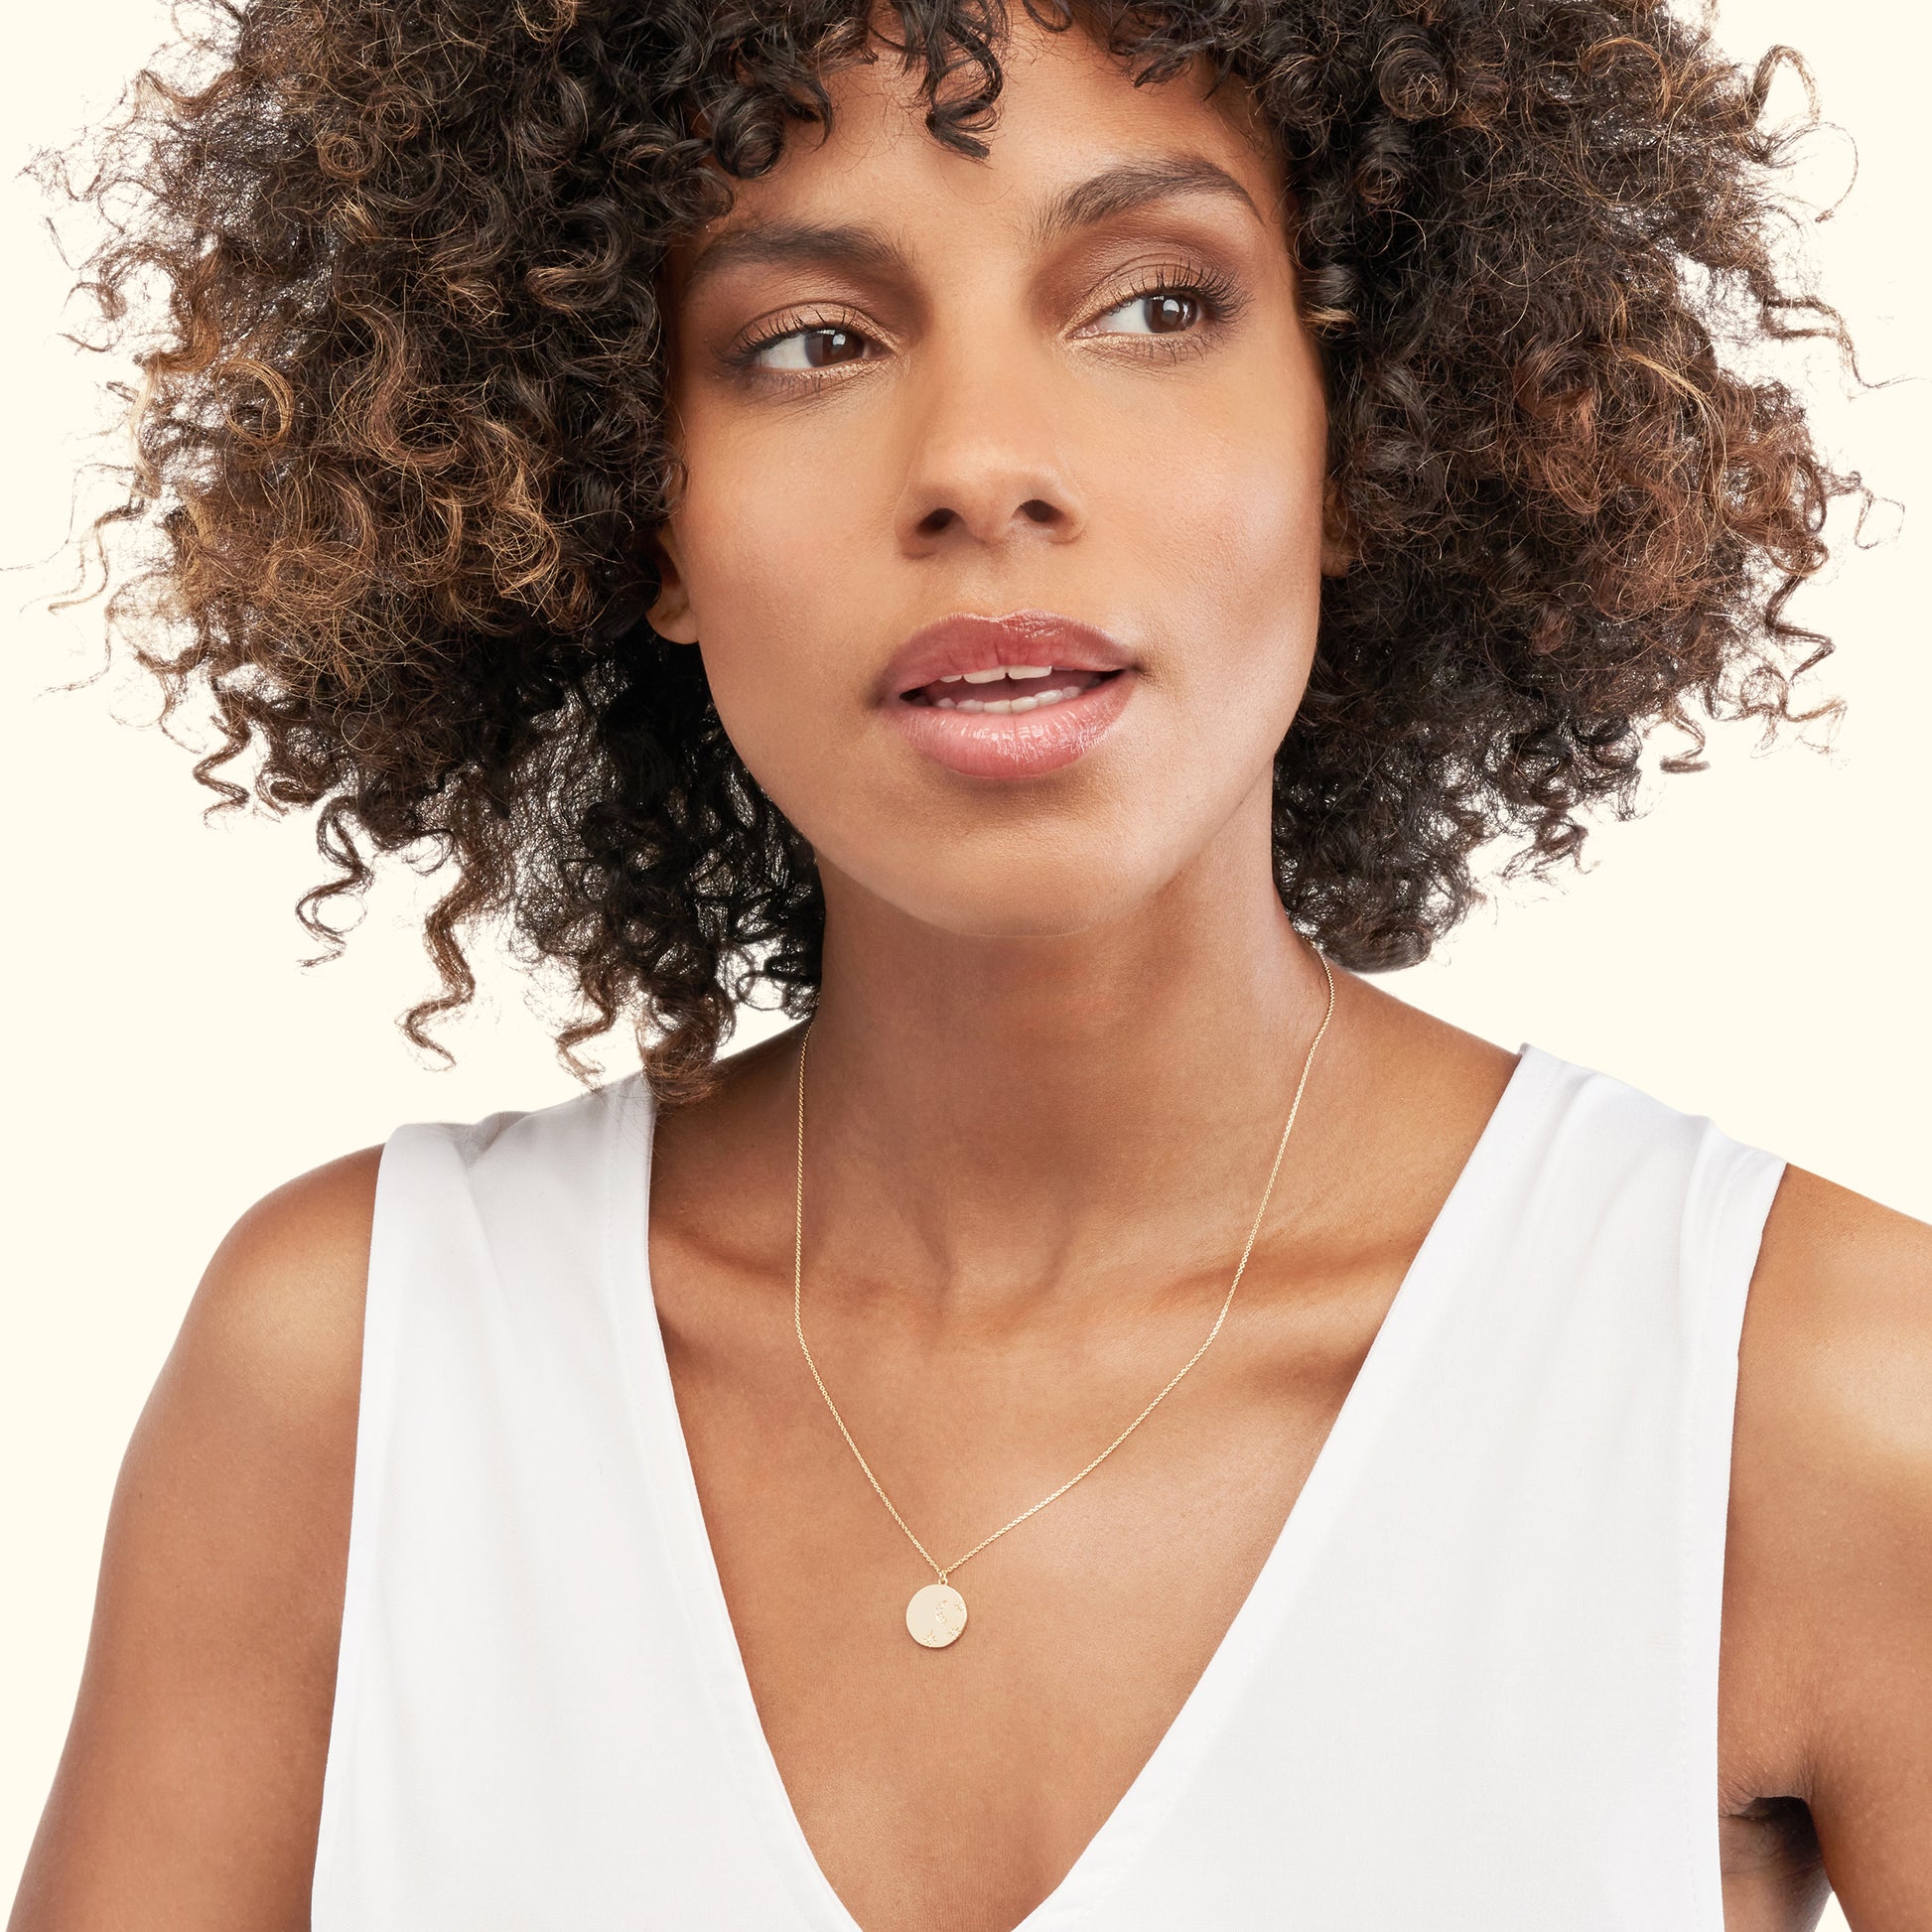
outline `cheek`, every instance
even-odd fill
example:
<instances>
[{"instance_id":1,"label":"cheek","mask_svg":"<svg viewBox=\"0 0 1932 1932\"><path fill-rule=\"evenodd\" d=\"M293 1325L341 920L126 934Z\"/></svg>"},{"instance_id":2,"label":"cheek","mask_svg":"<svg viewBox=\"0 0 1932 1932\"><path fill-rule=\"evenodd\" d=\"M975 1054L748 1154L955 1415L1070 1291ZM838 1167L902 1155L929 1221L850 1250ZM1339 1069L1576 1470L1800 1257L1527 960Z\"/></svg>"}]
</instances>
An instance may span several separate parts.
<instances>
[{"instance_id":1,"label":"cheek","mask_svg":"<svg viewBox=\"0 0 1932 1932\"><path fill-rule=\"evenodd\" d=\"M770 641L808 626L807 614L823 578L826 547L837 535L838 515L822 487L814 488L812 467L795 461L783 437L741 448L731 436L714 436L706 464L691 474L679 517L693 604L701 616L707 661L725 668L746 650L767 648Z\"/></svg>"},{"instance_id":2,"label":"cheek","mask_svg":"<svg viewBox=\"0 0 1932 1932\"><path fill-rule=\"evenodd\" d=\"M1196 591L1208 594L1219 609L1273 603L1277 586L1302 582L1318 567L1322 479L1317 469L1304 464L1293 450L1259 443L1227 443L1191 451L1186 472L1173 476L1175 495L1155 539L1174 556L1192 559Z\"/></svg>"},{"instance_id":3,"label":"cheek","mask_svg":"<svg viewBox=\"0 0 1932 1932\"><path fill-rule=\"evenodd\" d=\"M1135 547L1146 582L1161 603L1175 649L1172 669L1186 689L1189 713L1213 691L1241 697L1284 733L1302 692L1312 655L1319 605L1325 423L1306 396L1277 394L1249 411L1204 421L1197 411L1137 497L1122 496L1118 513L1140 533Z\"/></svg>"},{"instance_id":4,"label":"cheek","mask_svg":"<svg viewBox=\"0 0 1932 1932\"><path fill-rule=\"evenodd\" d=\"M852 518L807 476L792 477L767 458L756 463L717 467L708 479L693 478L679 518L706 672L721 718L742 758L761 779L812 734L798 730L820 710L831 711L843 694L838 670L825 656L850 636L864 594L839 556L853 540Z\"/></svg>"}]
</instances>

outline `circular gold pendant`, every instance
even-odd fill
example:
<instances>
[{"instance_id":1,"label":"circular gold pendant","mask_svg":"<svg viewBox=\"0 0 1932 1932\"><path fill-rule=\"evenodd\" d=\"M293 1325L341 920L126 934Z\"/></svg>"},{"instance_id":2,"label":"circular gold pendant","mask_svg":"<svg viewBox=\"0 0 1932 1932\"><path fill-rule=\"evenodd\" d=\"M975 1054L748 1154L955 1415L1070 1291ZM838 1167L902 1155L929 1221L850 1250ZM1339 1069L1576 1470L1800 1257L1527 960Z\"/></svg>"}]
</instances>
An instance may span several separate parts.
<instances>
[{"instance_id":1,"label":"circular gold pendant","mask_svg":"<svg viewBox=\"0 0 1932 1932\"><path fill-rule=\"evenodd\" d=\"M905 1617L908 1632L922 1647L937 1648L948 1646L961 1635L967 1619L967 1609L963 1597L947 1584L933 1583L918 1589L908 1601Z\"/></svg>"}]
</instances>

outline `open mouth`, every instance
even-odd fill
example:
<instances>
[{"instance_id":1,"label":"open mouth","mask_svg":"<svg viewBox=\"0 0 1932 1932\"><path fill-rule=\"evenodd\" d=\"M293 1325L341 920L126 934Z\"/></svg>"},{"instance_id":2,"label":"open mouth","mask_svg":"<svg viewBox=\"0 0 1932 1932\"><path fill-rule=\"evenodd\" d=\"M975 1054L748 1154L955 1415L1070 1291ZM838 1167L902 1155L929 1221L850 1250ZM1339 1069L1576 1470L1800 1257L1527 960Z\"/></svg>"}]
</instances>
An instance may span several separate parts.
<instances>
[{"instance_id":1,"label":"open mouth","mask_svg":"<svg viewBox=\"0 0 1932 1932\"><path fill-rule=\"evenodd\" d=\"M919 752L958 772L977 778L1019 778L1045 773L1080 759L1115 726L1137 684L1131 666L1100 670L1034 663L945 674L897 694L885 708L890 723Z\"/></svg>"},{"instance_id":2,"label":"open mouth","mask_svg":"<svg viewBox=\"0 0 1932 1932\"><path fill-rule=\"evenodd\" d=\"M1096 671L1030 665L1010 665L986 670L948 675L900 694L904 703L976 715L1015 715L1067 702L1120 675L1120 670Z\"/></svg>"}]
</instances>

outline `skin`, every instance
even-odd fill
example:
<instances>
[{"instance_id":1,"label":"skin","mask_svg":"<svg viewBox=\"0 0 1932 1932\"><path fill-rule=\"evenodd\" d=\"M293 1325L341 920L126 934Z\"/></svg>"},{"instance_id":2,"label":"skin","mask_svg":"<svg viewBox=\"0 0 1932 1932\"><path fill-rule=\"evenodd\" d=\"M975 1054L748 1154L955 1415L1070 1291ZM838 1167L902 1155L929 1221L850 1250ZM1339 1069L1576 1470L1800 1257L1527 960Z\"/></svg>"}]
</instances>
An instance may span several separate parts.
<instances>
[{"instance_id":1,"label":"skin","mask_svg":"<svg viewBox=\"0 0 1932 1932\"><path fill-rule=\"evenodd\" d=\"M676 260L675 399L689 485L667 529L659 630L702 649L723 719L748 764L819 851L829 912L823 1005L812 1036L805 1264L813 1351L860 1443L889 1449L894 1498L933 1548L957 1552L1084 1462L1204 1333L1223 1296L1324 996L1318 965L1283 921L1269 874L1269 763L1307 679L1319 573L1349 564L1322 516L1323 398L1281 238L1281 177L1238 97L1205 98L1197 78L1136 91L1079 37L1049 41L1021 18L990 162L942 151L889 65L840 75L833 138L806 139ZM1169 1725L1253 1582L1417 1249L1506 1084L1514 1057L1339 972L1336 1009L1229 1326L1148 1435L1054 1504L1055 1536L1002 1538L961 1577L982 1622L943 1675L864 1608L903 1593L907 1551L831 1427L789 1333L794 1035L735 1056L716 1094L660 1121L649 1254L680 1411L759 1713L813 1853L866 1932L1007 1932L1057 1883ZM375 1149L295 1179L250 1210L215 1254L131 1445L112 1511L93 1634L72 1730L12 1921L13 1932L305 1926L339 1635ZM1857 1932L1918 1932L1932 1910L1932 1230L1794 1167L1772 1205L1743 1329L1723 1626L1720 1806L1728 1932L1812 1925L1829 1875ZM956 776L911 753L879 714L879 672L911 627L945 612L1036 607L1102 624L1135 650L1139 685L1117 730L1074 766L1006 785ZM1057 192L1114 166L1206 158L1245 192L1174 195L1042 239L1035 218ZM899 258L751 260L692 274L715 235L781 220L869 224ZM1144 271L1207 265L1239 287L1240 314L1176 346L1145 333ZM720 359L733 343L775 326L848 328L865 346L812 384L782 372L798 337L752 375ZM948 1737L950 1804L920 1804L907 1739Z\"/></svg>"}]
</instances>

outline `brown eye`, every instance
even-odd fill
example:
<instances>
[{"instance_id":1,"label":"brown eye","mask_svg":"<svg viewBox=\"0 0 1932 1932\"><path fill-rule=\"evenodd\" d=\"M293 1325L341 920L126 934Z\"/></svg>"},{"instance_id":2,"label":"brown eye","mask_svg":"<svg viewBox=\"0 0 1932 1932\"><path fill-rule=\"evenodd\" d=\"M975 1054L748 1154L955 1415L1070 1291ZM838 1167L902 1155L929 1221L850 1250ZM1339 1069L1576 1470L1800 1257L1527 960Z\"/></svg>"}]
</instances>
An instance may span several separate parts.
<instances>
[{"instance_id":1,"label":"brown eye","mask_svg":"<svg viewBox=\"0 0 1932 1932\"><path fill-rule=\"evenodd\" d=\"M1183 333L1197 325L1205 311L1199 295L1183 290L1161 290L1135 296L1101 317L1102 333L1134 335L1164 336ZM1107 326L1116 319L1121 319L1118 326Z\"/></svg>"},{"instance_id":2,"label":"brown eye","mask_svg":"<svg viewBox=\"0 0 1932 1932\"><path fill-rule=\"evenodd\" d=\"M1170 333L1183 329L1197 318L1198 305L1193 297L1173 294L1164 294L1144 298L1150 332L1158 334Z\"/></svg>"},{"instance_id":3,"label":"brown eye","mask_svg":"<svg viewBox=\"0 0 1932 1932\"><path fill-rule=\"evenodd\" d=\"M756 367L784 372L809 372L862 358L865 338L855 330L834 326L819 326L795 330L758 345L747 359Z\"/></svg>"}]
</instances>

